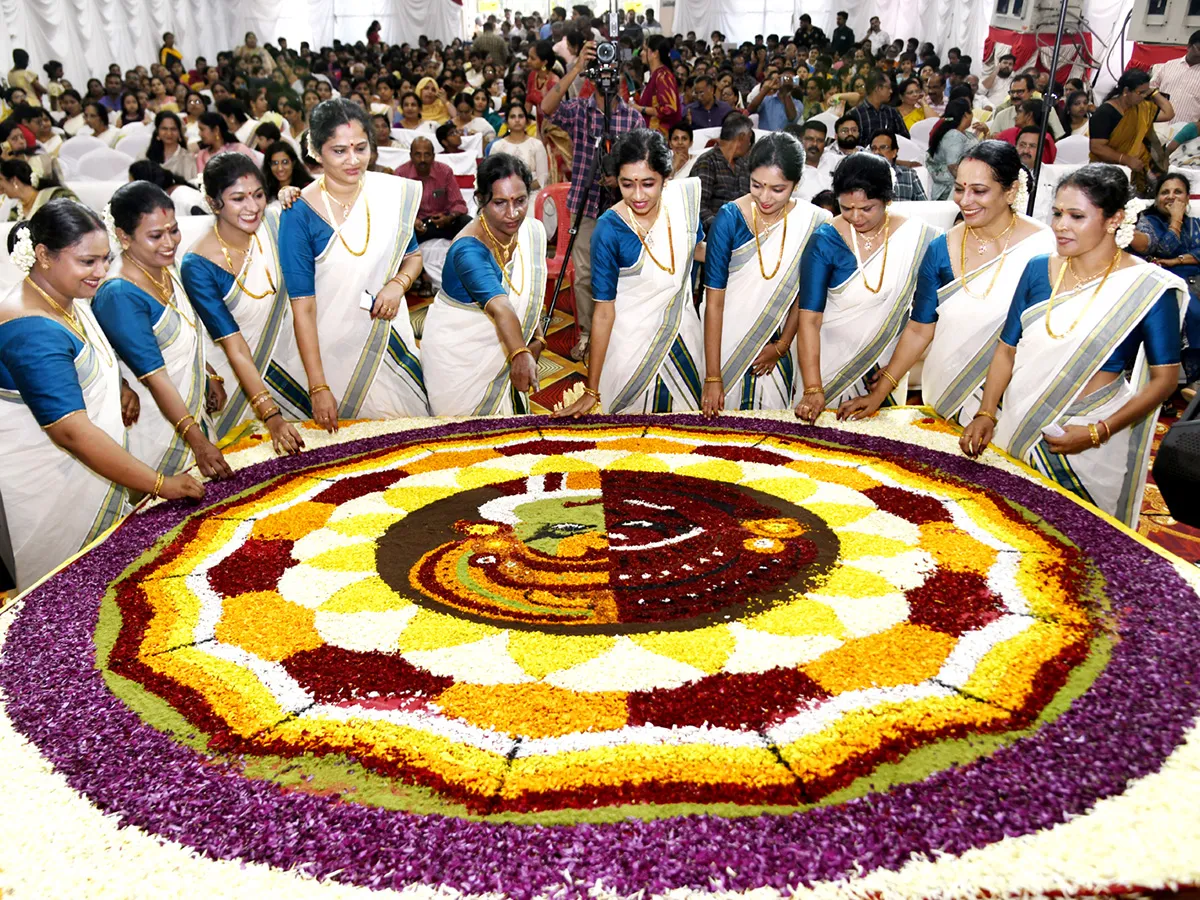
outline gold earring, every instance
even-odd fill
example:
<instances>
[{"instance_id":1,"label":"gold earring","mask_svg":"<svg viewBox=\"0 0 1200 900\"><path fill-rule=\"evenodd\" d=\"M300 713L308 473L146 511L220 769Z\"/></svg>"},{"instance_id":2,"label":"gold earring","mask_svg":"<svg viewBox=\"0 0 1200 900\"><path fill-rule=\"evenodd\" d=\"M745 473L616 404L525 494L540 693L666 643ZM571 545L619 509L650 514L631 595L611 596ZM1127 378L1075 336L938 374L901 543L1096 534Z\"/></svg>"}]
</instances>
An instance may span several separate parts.
<instances>
[{"instance_id":1,"label":"gold earring","mask_svg":"<svg viewBox=\"0 0 1200 900\"><path fill-rule=\"evenodd\" d=\"M1111 234L1115 234L1117 230L1116 226L1111 226L1111 225L1107 227L1107 233Z\"/></svg>"},{"instance_id":2,"label":"gold earring","mask_svg":"<svg viewBox=\"0 0 1200 900\"><path fill-rule=\"evenodd\" d=\"M42 270L48 271L50 268L50 266L48 262L42 262L41 265Z\"/></svg>"}]
</instances>

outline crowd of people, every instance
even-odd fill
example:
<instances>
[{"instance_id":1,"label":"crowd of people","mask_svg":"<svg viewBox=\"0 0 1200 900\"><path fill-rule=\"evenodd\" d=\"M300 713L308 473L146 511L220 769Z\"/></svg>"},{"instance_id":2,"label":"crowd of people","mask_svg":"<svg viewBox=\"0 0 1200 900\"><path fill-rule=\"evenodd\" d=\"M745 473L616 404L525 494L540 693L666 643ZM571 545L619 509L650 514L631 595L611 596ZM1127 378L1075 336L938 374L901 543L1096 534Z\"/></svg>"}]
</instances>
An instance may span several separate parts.
<instances>
[{"instance_id":1,"label":"crowd of people","mask_svg":"<svg viewBox=\"0 0 1200 900\"><path fill-rule=\"evenodd\" d=\"M1049 80L999 57L978 80L967 57L871 28L858 40L841 13L829 38L804 15L795 34L730 45L721 34L665 36L652 11L623 17L614 90L596 90L598 20L580 6L540 16L489 17L472 42L385 45L376 22L363 43L318 49L246 43L190 67L169 33L152 66L110 71L78 92L50 60L43 81L18 49L5 96L0 184L11 206L10 259L26 276L0 303L0 392L1 498L14 541L18 586L26 587L106 529L140 497L201 498L206 480L231 475L219 444L247 419L261 419L278 453L304 452L300 420L335 432L343 419L524 413L535 390L548 276L547 232L531 211L535 191L569 181L561 220L582 214L572 258L577 340L569 353L586 365L586 382L553 415L787 409L809 424L826 408L850 420L908 400L908 375L922 358L922 401L963 428L962 451L976 457L992 443L1130 524L1138 515L1155 412L1176 388L1181 365L1200 378L1199 220L1188 216L1189 178L1165 171L1165 153L1190 153L1196 127L1155 148L1155 121L1200 119L1200 94L1186 90L1200 71L1200 31L1178 64L1153 76L1129 70L1108 99L1094 105L1084 85L1062 85L1063 107L1044 108ZM62 181L61 150L73 140L109 147L148 131L149 145L103 211L86 208ZM1028 178L1047 116L1051 135L1087 134L1094 161L1059 183L1050 224L1025 216ZM960 219L947 233L891 206L893 200L953 199ZM927 118L929 192L900 150ZM184 249L178 220L199 213L214 216L202 239ZM418 343L406 309L411 292L433 296ZM454 162L478 147L470 211ZM425 271L432 241L449 242L436 284ZM395 170L379 163L382 148L403 148L409 157ZM700 129L712 129L711 147L694 147ZM613 139L593 166L606 123ZM1144 213L1134 189L1153 194ZM69 510L46 500L71 495Z\"/></svg>"}]
</instances>

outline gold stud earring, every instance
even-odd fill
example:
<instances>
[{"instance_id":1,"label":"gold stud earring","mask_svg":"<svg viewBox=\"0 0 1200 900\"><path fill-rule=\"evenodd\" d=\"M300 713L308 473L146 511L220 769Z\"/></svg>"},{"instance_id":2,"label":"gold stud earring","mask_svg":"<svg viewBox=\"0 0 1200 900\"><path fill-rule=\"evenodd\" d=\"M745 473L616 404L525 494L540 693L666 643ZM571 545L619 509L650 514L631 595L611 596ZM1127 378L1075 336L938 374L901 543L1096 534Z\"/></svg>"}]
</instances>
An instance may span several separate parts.
<instances>
[{"instance_id":1,"label":"gold stud earring","mask_svg":"<svg viewBox=\"0 0 1200 900\"><path fill-rule=\"evenodd\" d=\"M41 268L46 271L50 270L50 265L46 262L42 262L41 264Z\"/></svg>"},{"instance_id":2,"label":"gold stud earring","mask_svg":"<svg viewBox=\"0 0 1200 900\"><path fill-rule=\"evenodd\" d=\"M1114 226L1108 226L1106 230L1107 230L1107 233L1111 234L1115 234L1117 230L1118 229Z\"/></svg>"}]
</instances>

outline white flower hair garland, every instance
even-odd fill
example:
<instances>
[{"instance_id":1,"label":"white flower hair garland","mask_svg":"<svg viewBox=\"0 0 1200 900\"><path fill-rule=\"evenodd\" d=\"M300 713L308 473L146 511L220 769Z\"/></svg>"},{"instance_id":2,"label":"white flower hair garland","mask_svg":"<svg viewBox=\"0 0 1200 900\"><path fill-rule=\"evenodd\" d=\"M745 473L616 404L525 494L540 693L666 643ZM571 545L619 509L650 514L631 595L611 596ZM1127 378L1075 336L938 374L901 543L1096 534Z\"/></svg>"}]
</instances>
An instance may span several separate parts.
<instances>
[{"instance_id":1,"label":"white flower hair garland","mask_svg":"<svg viewBox=\"0 0 1200 900\"><path fill-rule=\"evenodd\" d=\"M110 246L110 250L117 255L121 252L121 247L119 238L116 232L116 225L111 210L111 202L105 204L105 206L102 212L102 220L105 226Z\"/></svg>"},{"instance_id":2,"label":"white flower hair garland","mask_svg":"<svg viewBox=\"0 0 1200 900\"><path fill-rule=\"evenodd\" d=\"M36 256L31 236L31 229L25 224L19 228L17 238L10 256L12 262L25 277L34 267L36 260Z\"/></svg>"},{"instance_id":3,"label":"white flower hair garland","mask_svg":"<svg viewBox=\"0 0 1200 900\"><path fill-rule=\"evenodd\" d=\"M1029 196L1029 185L1032 175L1023 169L1018 174L1018 188L1017 193L1011 205L1012 210L1017 214L1021 215L1025 214L1028 206Z\"/></svg>"},{"instance_id":4,"label":"white flower hair garland","mask_svg":"<svg viewBox=\"0 0 1200 900\"><path fill-rule=\"evenodd\" d=\"M1124 218L1122 224L1116 229L1115 242L1119 248L1124 249L1130 245L1136 230L1136 223L1138 218L1143 211L1153 205L1155 201L1136 198L1128 200L1124 208Z\"/></svg>"},{"instance_id":5,"label":"white flower hair garland","mask_svg":"<svg viewBox=\"0 0 1200 900\"><path fill-rule=\"evenodd\" d=\"M39 174L35 171L31 171L30 176L30 186L35 189L38 189L40 182L40 178Z\"/></svg>"}]
</instances>

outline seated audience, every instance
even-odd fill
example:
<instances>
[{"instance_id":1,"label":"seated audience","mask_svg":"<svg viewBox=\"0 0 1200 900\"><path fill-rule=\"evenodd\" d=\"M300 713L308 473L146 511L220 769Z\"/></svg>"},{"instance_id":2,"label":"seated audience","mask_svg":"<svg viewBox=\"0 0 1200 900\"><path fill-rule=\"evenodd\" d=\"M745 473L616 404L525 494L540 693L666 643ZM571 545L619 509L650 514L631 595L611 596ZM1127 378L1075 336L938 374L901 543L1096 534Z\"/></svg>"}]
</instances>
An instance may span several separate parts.
<instances>
[{"instance_id":1,"label":"seated audience","mask_svg":"<svg viewBox=\"0 0 1200 900\"><path fill-rule=\"evenodd\" d=\"M398 167L395 174L421 183L423 191L415 225L418 243L438 238L452 240L470 221L465 203L455 175L448 165L435 160L432 142L425 138L416 138L410 146L410 161Z\"/></svg>"}]
</instances>

